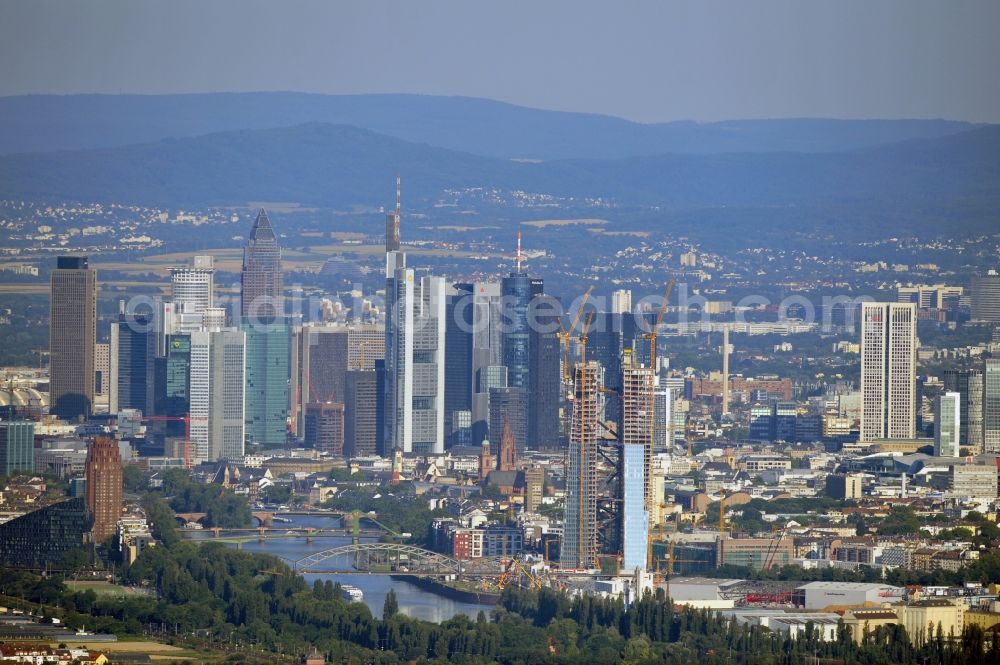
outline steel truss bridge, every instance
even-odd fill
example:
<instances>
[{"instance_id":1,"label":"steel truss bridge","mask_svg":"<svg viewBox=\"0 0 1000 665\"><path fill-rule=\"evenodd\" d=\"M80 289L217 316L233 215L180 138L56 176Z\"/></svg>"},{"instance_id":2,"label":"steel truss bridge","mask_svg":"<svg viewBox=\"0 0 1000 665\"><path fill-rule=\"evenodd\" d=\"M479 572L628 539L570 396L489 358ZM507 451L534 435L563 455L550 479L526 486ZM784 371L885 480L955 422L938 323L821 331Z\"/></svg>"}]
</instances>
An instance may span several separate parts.
<instances>
[{"instance_id":1,"label":"steel truss bridge","mask_svg":"<svg viewBox=\"0 0 1000 665\"><path fill-rule=\"evenodd\" d=\"M464 561L419 547L400 543L384 542L370 542L345 545L318 552L292 562L296 573L323 573L338 574L434 576L454 575L461 578L495 578L500 576L507 567L511 557L486 558ZM548 571L545 577L583 577L588 575L580 571Z\"/></svg>"}]
</instances>

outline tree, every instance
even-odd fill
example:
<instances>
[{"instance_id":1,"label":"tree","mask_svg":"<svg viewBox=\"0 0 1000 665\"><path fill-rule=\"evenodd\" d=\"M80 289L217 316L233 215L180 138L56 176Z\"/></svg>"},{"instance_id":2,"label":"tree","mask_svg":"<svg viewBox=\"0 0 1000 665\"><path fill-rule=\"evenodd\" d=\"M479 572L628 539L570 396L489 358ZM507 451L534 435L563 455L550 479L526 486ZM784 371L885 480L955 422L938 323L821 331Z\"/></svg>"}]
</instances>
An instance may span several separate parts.
<instances>
[{"instance_id":1,"label":"tree","mask_svg":"<svg viewBox=\"0 0 1000 665\"><path fill-rule=\"evenodd\" d=\"M396 616L399 609L397 598L393 589L390 589L385 599L383 606L383 621L386 621Z\"/></svg>"},{"instance_id":2,"label":"tree","mask_svg":"<svg viewBox=\"0 0 1000 665\"><path fill-rule=\"evenodd\" d=\"M147 482L145 476L140 468L132 463L124 466L122 472L123 482L125 490L133 492L137 492L145 490L147 486Z\"/></svg>"}]
</instances>

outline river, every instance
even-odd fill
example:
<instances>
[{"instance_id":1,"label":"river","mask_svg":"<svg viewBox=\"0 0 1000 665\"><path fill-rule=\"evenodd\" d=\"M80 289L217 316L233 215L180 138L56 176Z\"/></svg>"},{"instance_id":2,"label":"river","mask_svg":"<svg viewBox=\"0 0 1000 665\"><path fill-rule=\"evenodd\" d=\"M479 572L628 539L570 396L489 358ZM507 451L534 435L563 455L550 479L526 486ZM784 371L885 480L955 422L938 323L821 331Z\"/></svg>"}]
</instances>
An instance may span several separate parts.
<instances>
[{"instance_id":1,"label":"river","mask_svg":"<svg viewBox=\"0 0 1000 665\"><path fill-rule=\"evenodd\" d=\"M381 617L384 601L390 588L395 591L400 612L414 618L435 622L440 622L451 618L457 614L464 614L474 619L480 611L489 612L494 606L460 602L420 589L405 581L394 580L386 575L354 575L304 574L310 586L317 579L352 585L362 590L365 603L376 617ZM241 543L240 548L247 551L261 552L278 556L290 563L314 553L351 543L351 537L315 537L311 543L304 538L273 538L260 542L256 539ZM342 522L338 518L319 516L289 516L290 523L275 523L276 528L283 527L340 528ZM212 540L211 532L207 531L186 531L184 536L199 540ZM361 540L371 542L370 537Z\"/></svg>"}]
</instances>

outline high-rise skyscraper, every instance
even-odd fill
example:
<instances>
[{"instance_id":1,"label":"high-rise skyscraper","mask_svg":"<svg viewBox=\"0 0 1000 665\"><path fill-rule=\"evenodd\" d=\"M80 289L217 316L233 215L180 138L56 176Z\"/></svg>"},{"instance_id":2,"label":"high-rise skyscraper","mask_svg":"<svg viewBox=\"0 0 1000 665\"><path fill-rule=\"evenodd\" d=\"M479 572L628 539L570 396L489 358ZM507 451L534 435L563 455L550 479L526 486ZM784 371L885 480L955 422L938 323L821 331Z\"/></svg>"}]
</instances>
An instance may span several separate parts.
<instances>
[{"instance_id":1,"label":"high-rise skyscraper","mask_svg":"<svg viewBox=\"0 0 1000 665\"><path fill-rule=\"evenodd\" d=\"M982 444L983 426L982 422L983 408L983 378L981 369L969 369L965 370L946 370L943 375L944 392L954 392L960 394L960 420L961 424L959 437L960 443L977 454L982 451Z\"/></svg>"},{"instance_id":2,"label":"high-rise skyscraper","mask_svg":"<svg viewBox=\"0 0 1000 665\"><path fill-rule=\"evenodd\" d=\"M396 206L394 211L386 215L386 235L385 248L386 254L401 251L401 235L400 231L401 215L401 179L397 175L396 182Z\"/></svg>"},{"instance_id":3,"label":"high-rise skyscraper","mask_svg":"<svg viewBox=\"0 0 1000 665\"><path fill-rule=\"evenodd\" d=\"M190 333L190 426L191 454L195 463L220 460L240 460L244 454L245 416L245 366L246 336L244 331L213 329Z\"/></svg>"},{"instance_id":4,"label":"high-rise skyscraper","mask_svg":"<svg viewBox=\"0 0 1000 665\"><path fill-rule=\"evenodd\" d=\"M8 476L18 472L25 472L32 473L34 469L34 422L27 420L6 420L0 422L0 475Z\"/></svg>"},{"instance_id":5,"label":"high-rise skyscraper","mask_svg":"<svg viewBox=\"0 0 1000 665\"><path fill-rule=\"evenodd\" d=\"M612 313L620 315L632 313L632 292L628 289L619 289L612 292Z\"/></svg>"},{"instance_id":6,"label":"high-rise skyscraper","mask_svg":"<svg viewBox=\"0 0 1000 665\"><path fill-rule=\"evenodd\" d=\"M566 479L566 497L563 542L560 551L560 567L574 569L594 568L597 562L597 433L598 424L597 401L600 367L595 361L577 365L574 369L574 400L569 445L569 460Z\"/></svg>"},{"instance_id":7,"label":"high-rise skyscraper","mask_svg":"<svg viewBox=\"0 0 1000 665\"><path fill-rule=\"evenodd\" d=\"M625 573L629 573L638 568L645 570L647 564L650 510L644 497L646 493L645 486L649 484L646 470L645 452L648 446L636 443L627 443L622 446L622 481L621 524L622 568Z\"/></svg>"},{"instance_id":8,"label":"high-rise skyscraper","mask_svg":"<svg viewBox=\"0 0 1000 665\"><path fill-rule=\"evenodd\" d=\"M640 446L644 452L643 491L645 511L651 515L654 507L662 501L662 497L658 498L652 496L652 467L654 436L654 375L652 369L635 363L631 352L625 352L623 356L622 381L622 414L620 434L621 441L624 446Z\"/></svg>"},{"instance_id":9,"label":"high-rise skyscraper","mask_svg":"<svg viewBox=\"0 0 1000 665\"><path fill-rule=\"evenodd\" d=\"M862 408L860 441L869 441L881 439L913 439L916 431L916 307L911 303L886 303L864 302L862 306L861 337L861 380Z\"/></svg>"},{"instance_id":10,"label":"high-rise skyscraper","mask_svg":"<svg viewBox=\"0 0 1000 665\"><path fill-rule=\"evenodd\" d=\"M654 419L653 444L654 452L668 452L672 450L673 444L673 439L671 423L672 407L671 390L658 387L654 393Z\"/></svg>"},{"instance_id":11,"label":"high-rise skyscraper","mask_svg":"<svg viewBox=\"0 0 1000 665\"><path fill-rule=\"evenodd\" d=\"M935 403L935 435L934 452L936 456L957 457L960 453L960 447L959 442L961 417L960 413L961 401L961 394L956 392L947 392L938 396Z\"/></svg>"},{"instance_id":12,"label":"high-rise skyscraper","mask_svg":"<svg viewBox=\"0 0 1000 665\"><path fill-rule=\"evenodd\" d=\"M147 415L153 415L155 402L155 364L157 340L153 317L143 314L121 313L110 329L110 381L109 410L113 415L123 409L136 409Z\"/></svg>"},{"instance_id":13,"label":"high-rise skyscraper","mask_svg":"<svg viewBox=\"0 0 1000 665\"><path fill-rule=\"evenodd\" d=\"M985 361L983 376L982 428L983 432L983 452L989 454L1000 453L1000 359L992 358Z\"/></svg>"},{"instance_id":14,"label":"high-rise skyscraper","mask_svg":"<svg viewBox=\"0 0 1000 665\"><path fill-rule=\"evenodd\" d=\"M157 415L179 418L189 415L190 404L191 339L189 333L166 336L164 354L155 359L155 411ZM154 430L159 432L158 436L169 436L174 437L183 436L186 428L182 420L158 422Z\"/></svg>"},{"instance_id":15,"label":"high-rise skyscraper","mask_svg":"<svg viewBox=\"0 0 1000 665\"><path fill-rule=\"evenodd\" d=\"M472 394L470 436L473 444L478 443L489 436L489 392L491 388L507 387L507 371L502 362L501 290L499 282L475 282L473 288L474 323L472 346Z\"/></svg>"},{"instance_id":16,"label":"high-rise skyscraper","mask_svg":"<svg viewBox=\"0 0 1000 665\"><path fill-rule=\"evenodd\" d=\"M971 316L974 321L1000 322L1000 274L995 270L990 269L986 275L973 276L971 287Z\"/></svg>"},{"instance_id":17,"label":"high-rise skyscraper","mask_svg":"<svg viewBox=\"0 0 1000 665\"><path fill-rule=\"evenodd\" d=\"M511 387L530 388L530 339L532 328L529 318L529 308L533 299L543 293L543 280L530 277L519 270L502 279L501 289L502 320L504 327L502 338L502 362L508 369L508 383Z\"/></svg>"},{"instance_id":18,"label":"high-rise skyscraper","mask_svg":"<svg viewBox=\"0 0 1000 665\"><path fill-rule=\"evenodd\" d=\"M616 391L621 391L622 363L623 353L634 350L636 334L634 317L630 314L598 313L594 318L588 334L587 355L602 366L604 374L604 384L606 388ZM618 399L609 399L604 401L603 418L620 424L621 418L621 405Z\"/></svg>"},{"instance_id":19,"label":"high-rise skyscraper","mask_svg":"<svg viewBox=\"0 0 1000 665\"><path fill-rule=\"evenodd\" d=\"M449 447L456 445L461 438L469 439L471 435L471 422L465 424L466 414L471 414L473 406L473 387L474 369L473 360L475 312L473 291L475 285L466 283L450 284L447 291L445 344L446 348L444 399L446 442Z\"/></svg>"},{"instance_id":20,"label":"high-rise skyscraper","mask_svg":"<svg viewBox=\"0 0 1000 665\"><path fill-rule=\"evenodd\" d=\"M50 323L50 412L62 418L71 419L90 416L93 408L95 382L96 300L97 289L96 270L90 268L86 256L66 256L57 258L57 267L51 272Z\"/></svg>"},{"instance_id":21,"label":"high-rise skyscraper","mask_svg":"<svg viewBox=\"0 0 1000 665\"><path fill-rule=\"evenodd\" d=\"M529 336L529 361L528 440L529 447L538 450L558 450L560 446L560 405L562 384L561 367L561 346L557 333L559 326L555 299L543 296L536 301L535 321ZM553 307L541 307L546 301Z\"/></svg>"},{"instance_id":22,"label":"high-rise skyscraper","mask_svg":"<svg viewBox=\"0 0 1000 665\"><path fill-rule=\"evenodd\" d=\"M385 351L385 441L387 449L405 452L439 453L444 451L445 322L446 296L444 278L427 276L417 279L413 270L405 266L405 256L400 252L390 252L387 256Z\"/></svg>"},{"instance_id":23,"label":"high-rise skyscraper","mask_svg":"<svg viewBox=\"0 0 1000 665\"><path fill-rule=\"evenodd\" d=\"M260 209L250 233L244 252L241 280L241 315L243 319L279 317L283 315L283 281L281 255L276 235L264 210Z\"/></svg>"},{"instance_id":24,"label":"high-rise skyscraper","mask_svg":"<svg viewBox=\"0 0 1000 665\"><path fill-rule=\"evenodd\" d=\"M117 523L121 516L123 497L123 478L121 458L118 442L108 437L98 437L89 445L85 466L86 488L86 505L92 519L92 530L94 543L100 543L115 534Z\"/></svg>"},{"instance_id":25,"label":"high-rise skyscraper","mask_svg":"<svg viewBox=\"0 0 1000 665\"><path fill-rule=\"evenodd\" d=\"M245 404L246 434L248 441L253 444L259 444L265 448L283 447L287 439L287 424L289 397L289 353L290 331L284 318L269 320L261 319L252 323L244 323L242 328L246 336L246 360L245 375L246 381Z\"/></svg>"},{"instance_id":26,"label":"high-rise skyscraper","mask_svg":"<svg viewBox=\"0 0 1000 665\"><path fill-rule=\"evenodd\" d=\"M291 372L292 418L296 426L296 436L304 436L302 428L305 405L310 402L334 401L347 403L345 392L347 372L355 370L373 370L376 361L384 358L385 346L385 328L379 324L352 324L345 325L312 325L296 328L291 340Z\"/></svg>"},{"instance_id":27,"label":"high-rise skyscraper","mask_svg":"<svg viewBox=\"0 0 1000 665\"><path fill-rule=\"evenodd\" d=\"M345 435L344 454L348 457L372 456L378 452L379 433L377 429L378 383L377 372L370 370L352 370L347 372L344 403L345 407Z\"/></svg>"},{"instance_id":28,"label":"high-rise skyscraper","mask_svg":"<svg viewBox=\"0 0 1000 665\"><path fill-rule=\"evenodd\" d=\"M171 301L185 307L185 311L197 314L203 313L205 309L214 307L214 264L213 257L209 255L200 255L194 257L192 266L174 267L170 268L171 280Z\"/></svg>"}]
</instances>

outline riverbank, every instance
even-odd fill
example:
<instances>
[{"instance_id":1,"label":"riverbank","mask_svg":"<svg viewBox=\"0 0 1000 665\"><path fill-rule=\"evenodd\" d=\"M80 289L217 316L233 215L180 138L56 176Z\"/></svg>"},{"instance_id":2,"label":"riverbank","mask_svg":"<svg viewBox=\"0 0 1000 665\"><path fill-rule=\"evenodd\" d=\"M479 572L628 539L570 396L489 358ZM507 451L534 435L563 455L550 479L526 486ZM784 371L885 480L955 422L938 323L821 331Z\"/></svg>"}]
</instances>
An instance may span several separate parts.
<instances>
[{"instance_id":1,"label":"riverbank","mask_svg":"<svg viewBox=\"0 0 1000 665\"><path fill-rule=\"evenodd\" d=\"M394 574L389 577L396 581L404 581L422 590L461 602L484 605L495 605L500 602L501 594L487 591L459 589L434 578L402 574Z\"/></svg>"}]
</instances>

